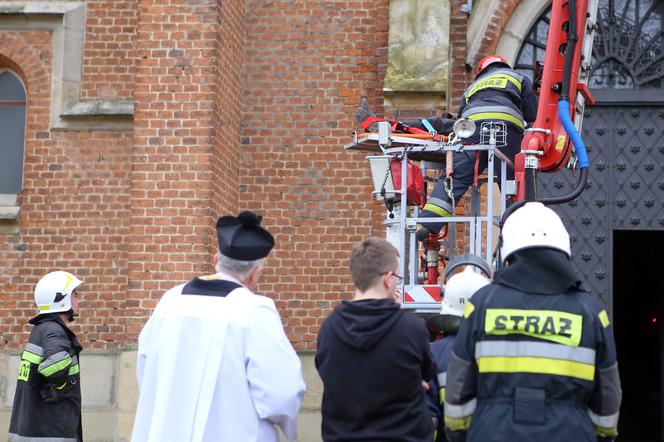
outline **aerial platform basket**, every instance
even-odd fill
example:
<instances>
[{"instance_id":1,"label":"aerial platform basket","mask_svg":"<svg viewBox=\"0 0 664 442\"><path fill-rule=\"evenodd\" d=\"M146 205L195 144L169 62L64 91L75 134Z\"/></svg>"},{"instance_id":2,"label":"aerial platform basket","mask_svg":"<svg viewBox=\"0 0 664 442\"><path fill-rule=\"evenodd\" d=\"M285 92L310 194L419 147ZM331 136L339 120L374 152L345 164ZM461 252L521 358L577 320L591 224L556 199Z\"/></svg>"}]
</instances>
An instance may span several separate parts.
<instances>
[{"instance_id":1,"label":"aerial platform basket","mask_svg":"<svg viewBox=\"0 0 664 442\"><path fill-rule=\"evenodd\" d=\"M493 171L495 161L501 161L501 189L507 189L506 174L507 163L494 152L503 141L506 133L504 126L481 126L481 144L467 144L455 137L439 137L435 140L433 136L392 133L388 123L379 123L379 133L354 134L353 142L343 146L348 150L356 150L372 153L367 158L371 169L374 188L373 194L377 199L387 202L391 210L387 212L385 220L387 238L400 252L400 274L405 275L401 290L403 294L402 307L425 313L439 312L442 293L441 284L425 284L418 268L419 253L415 235L418 222L442 222L449 223L451 233L444 245L447 251L447 260L454 256L455 233L454 225L465 224L468 239L460 253L476 254L491 264L494 240L493 225L498 223L499 217L494 217L494 175L488 173L485 212L481 211L479 190L473 188L471 201L472 210L469 216L432 217L426 218L420 217L420 207L408 204L407 198L400 198L405 193L400 189L408 189L408 161L419 161L423 164L444 164L448 153L474 155L475 151L488 151L488 170ZM401 185L394 185L391 173L394 160L401 162ZM502 194L498 202L501 215L506 208L506 197Z\"/></svg>"}]
</instances>

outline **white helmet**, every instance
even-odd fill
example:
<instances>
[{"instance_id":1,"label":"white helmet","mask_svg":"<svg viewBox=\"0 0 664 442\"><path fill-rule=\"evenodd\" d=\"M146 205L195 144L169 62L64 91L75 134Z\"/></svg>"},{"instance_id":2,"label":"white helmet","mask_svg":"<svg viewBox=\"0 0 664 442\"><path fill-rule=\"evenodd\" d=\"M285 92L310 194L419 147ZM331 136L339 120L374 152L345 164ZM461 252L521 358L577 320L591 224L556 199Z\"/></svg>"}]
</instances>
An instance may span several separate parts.
<instances>
[{"instance_id":1,"label":"white helmet","mask_svg":"<svg viewBox=\"0 0 664 442\"><path fill-rule=\"evenodd\" d=\"M490 283L489 279L480 273L472 266L467 266L463 271L452 276L447 282L444 287L444 295L441 307L440 315L450 315L462 317L466 306L466 301L477 291Z\"/></svg>"},{"instance_id":2,"label":"white helmet","mask_svg":"<svg viewBox=\"0 0 664 442\"><path fill-rule=\"evenodd\" d=\"M569 235L560 217L552 210L539 202L529 202L517 210L506 219L501 231L502 245L500 251L503 264L509 256L517 251L529 248L538 247L550 248L562 251L569 257L571 256L570 241Z\"/></svg>"},{"instance_id":3,"label":"white helmet","mask_svg":"<svg viewBox=\"0 0 664 442\"><path fill-rule=\"evenodd\" d=\"M69 273L64 271L54 271L41 278L37 284L34 291L35 301L40 314L59 312L67 312L72 308L71 299L72 292L84 282Z\"/></svg>"}]
</instances>

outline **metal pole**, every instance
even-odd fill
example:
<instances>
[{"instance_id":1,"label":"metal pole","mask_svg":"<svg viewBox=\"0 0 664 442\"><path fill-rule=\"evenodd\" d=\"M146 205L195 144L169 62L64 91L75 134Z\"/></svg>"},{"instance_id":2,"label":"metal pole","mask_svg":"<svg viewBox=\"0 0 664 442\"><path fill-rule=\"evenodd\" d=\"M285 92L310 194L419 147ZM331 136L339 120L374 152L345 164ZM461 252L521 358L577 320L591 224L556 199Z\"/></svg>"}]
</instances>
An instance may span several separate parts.
<instances>
[{"instance_id":1,"label":"metal pole","mask_svg":"<svg viewBox=\"0 0 664 442\"><path fill-rule=\"evenodd\" d=\"M415 231L411 231L409 234L410 243L409 254L410 272L409 279L411 282L411 286L419 283L419 279L418 270L417 247L417 242L415 236ZM415 205L413 215L416 219L419 215L419 208Z\"/></svg>"},{"instance_id":2,"label":"metal pole","mask_svg":"<svg viewBox=\"0 0 664 442\"><path fill-rule=\"evenodd\" d=\"M400 186L401 196L400 202L401 212L400 222L401 230L401 237L399 253L400 253L400 272L402 276L405 275L407 254L405 254L406 250L406 236L407 232L406 225L406 217L408 216L407 209L407 164L408 160L406 151L404 150L401 162L401 188ZM415 282L413 279L413 275L410 275L410 282L409 286L412 286ZM401 287L402 293L405 293L404 287L405 281L403 281Z\"/></svg>"},{"instance_id":3,"label":"metal pole","mask_svg":"<svg viewBox=\"0 0 664 442\"><path fill-rule=\"evenodd\" d=\"M486 228L487 229L486 236L486 256L487 262L490 262L492 245L493 221L493 207L494 185L494 165L495 159L494 150L496 147L496 129L491 129L490 140L487 153L488 155L488 176L487 205ZM477 254L481 257L481 252Z\"/></svg>"}]
</instances>

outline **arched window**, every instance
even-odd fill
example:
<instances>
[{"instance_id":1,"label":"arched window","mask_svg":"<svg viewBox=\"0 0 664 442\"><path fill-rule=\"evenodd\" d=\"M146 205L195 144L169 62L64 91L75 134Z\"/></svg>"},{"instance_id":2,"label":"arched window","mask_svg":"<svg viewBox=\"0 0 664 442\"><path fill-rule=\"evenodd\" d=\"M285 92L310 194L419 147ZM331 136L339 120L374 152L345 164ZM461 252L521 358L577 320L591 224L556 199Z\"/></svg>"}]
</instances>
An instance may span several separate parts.
<instances>
[{"instance_id":1,"label":"arched window","mask_svg":"<svg viewBox=\"0 0 664 442\"><path fill-rule=\"evenodd\" d=\"M544 11L532 27L530 31L525 38L517 56L515 64L515 70L532 79L534 63L536 61L544 61L551 11L551 6Z\"/></svg>"},{"instance_id":2,"label":"arched window","mask_svg":"<svg viewBox=\"0 0 664 442\"><path fill-rule=\"evenodd\" d=\"M0 194L16 195L21 191L23 178L23 165L25 134L26 100L26 94L24 86L16 74L8 70L0 70L0 179Z\"/></svg>"},{"instance_id":3,"label":"arched window","mask_svg":"<svg viewBox=\"0 0 664 442\"><path fill-rule=\"evenodd\" d=\"M593 47L593 71L589 86L593 89L603 89L622 90L626 89L643 90L661 89L664 75L664 32L662 31L664 23L664 3L657 0L624 0L622 1L610 1L605 4L601 3L598 12L599 31Z\"/></svg>"},{"instance_id":4,"label":"arched window","mask_svg":"<svg viewBox=\"0 0 664 442\"><path fill-rule=\"evenodd\" d=\"M597 20L598 29L594 40L592 62L592 74L588 84L590 88L602 102L607 98L611 101L630 101L662 99L661 91L664 84L664 8L664 2L656 0L602 0L599 4ZM544 61L545 50L551 9L549 6L539 18L526 37L516 58L515 69L532 78L534 60Z\"/></svg>"}]
</instances>

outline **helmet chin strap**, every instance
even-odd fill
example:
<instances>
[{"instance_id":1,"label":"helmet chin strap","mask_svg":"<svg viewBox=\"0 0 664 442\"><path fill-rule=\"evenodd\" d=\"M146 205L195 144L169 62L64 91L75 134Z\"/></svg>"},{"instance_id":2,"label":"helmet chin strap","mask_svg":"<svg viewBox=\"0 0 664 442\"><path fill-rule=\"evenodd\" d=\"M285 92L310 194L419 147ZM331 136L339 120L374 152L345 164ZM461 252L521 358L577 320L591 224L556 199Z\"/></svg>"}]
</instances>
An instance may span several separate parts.
<instances>
[{"instance_id":1,"label":"helmet chin strap","mask_svg":"<svg viewBox=\"0 0 664 442\"><path fill-rule=\"evenodd\" d=\"M66 312L67 316L67 320L70 322L73 322L75 319L75 315L73 309L71 309Z\"/></svg>"}]
</instances>

